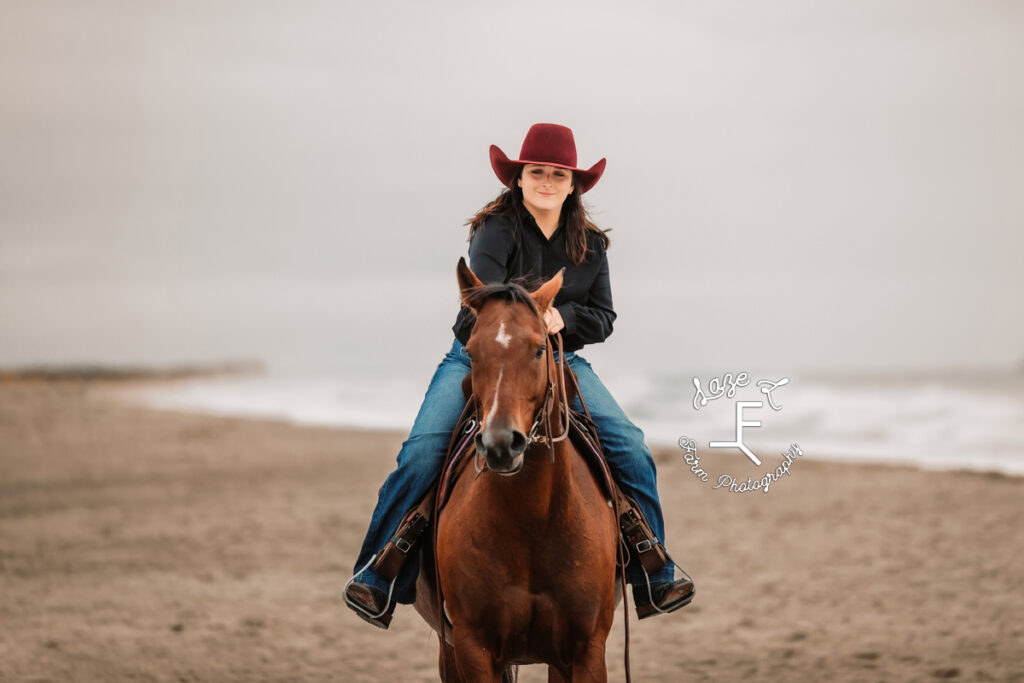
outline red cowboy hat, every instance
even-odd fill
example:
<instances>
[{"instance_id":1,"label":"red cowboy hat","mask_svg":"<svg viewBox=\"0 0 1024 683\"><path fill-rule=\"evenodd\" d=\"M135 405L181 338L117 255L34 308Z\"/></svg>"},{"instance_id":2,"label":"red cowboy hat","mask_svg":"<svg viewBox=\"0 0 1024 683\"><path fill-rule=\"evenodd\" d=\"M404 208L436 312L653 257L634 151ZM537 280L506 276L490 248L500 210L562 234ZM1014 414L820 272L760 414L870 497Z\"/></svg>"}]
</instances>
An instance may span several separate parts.
<instances>
[{"instance_id":1,"label":"red cowboy hat","mask_svg":"<svg viewBox=\"0 0 1024 683\"><path fill-rule=\"evenodd\" d=\"M567 127L555 124L537 123L530 128L523 143L519 160L511 160L495 145L490 146L490 157L492 168L503 185L509 187L520 166L526 163L554 166L569 169L578 175L582 193L586 192L598 182L605 168L607 159L603 158L586 171L576 167L577 155L572 131Z\"/></svg>"}]
</instances>

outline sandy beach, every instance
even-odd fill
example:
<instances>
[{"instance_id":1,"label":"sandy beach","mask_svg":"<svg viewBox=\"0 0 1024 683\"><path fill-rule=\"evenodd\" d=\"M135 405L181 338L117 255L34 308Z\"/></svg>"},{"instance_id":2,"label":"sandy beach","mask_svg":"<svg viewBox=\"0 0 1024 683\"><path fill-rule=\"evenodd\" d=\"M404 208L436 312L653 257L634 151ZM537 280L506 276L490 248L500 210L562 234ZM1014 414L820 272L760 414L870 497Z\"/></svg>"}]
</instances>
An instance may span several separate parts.
<instances>
[{"instance_id":1,"label":"sandy beach","mask_svg":"<svg viewBox=\"0 0 1024 683\"><path fill-rule=\"evenodd\" d=\"M381 485L405 434L299 427L287 423L162 412L129 404L117 391L125 381L13 380L0 383L0 681L436 681L436 639L411 608L400 608L390 632L370 628L343 606L340 596ZM670 550L695 579L699 595L689 608L670 616L630 624L633 677L637 681L1024 681L1024 479L999 475L829 463L803 458L767 493L730 493L697 481L676 448L656 451ZM621 608L608 650L610 680L623 680ZM522 668L521 681L547 680L542 668Z\"/></svg>"}]
</instances>

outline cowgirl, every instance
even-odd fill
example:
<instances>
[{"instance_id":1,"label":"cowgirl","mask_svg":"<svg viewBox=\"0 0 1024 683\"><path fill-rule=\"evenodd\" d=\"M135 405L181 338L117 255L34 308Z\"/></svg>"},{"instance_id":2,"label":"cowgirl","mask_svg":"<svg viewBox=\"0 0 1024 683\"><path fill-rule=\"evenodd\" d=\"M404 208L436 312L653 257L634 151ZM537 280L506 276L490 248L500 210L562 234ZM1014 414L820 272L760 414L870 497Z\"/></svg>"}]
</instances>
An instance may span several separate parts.
<instances>
[{"instance_id":1,"label":"cowgirl","mask_svg":"<svg viewBox=\"0 0 1024 683\"><path fill-rule=\"evenodd\" d=\"M580 196L595 185L604 171L605 158L586 170L578 168L574 139L570 128L552 124L536 124L528 131L518 160L510 160L496 145L489 148L492 167L506 189L470 220L470 268L484 284L525 277L547 280L565 267L563 285L544 317L549 334L562 333L565 360L575 373L611 469L623 491L637 502L658 540L664 543L664 521L657 493L655 464L641 432L627 417L584 358L576 353L587 344L603 342L611 333L614 319L607 258L608 236L589 219ZM420 501L438 477L452 431L466 403L461 384L471 365L465 349L474 321L472 313L463 306L453 327L454 343L436 370L409 436L397 457L398 465L384 483L355 567L356 575L345 590L346 601L362 618L387 629L396 602L413 603L419 555L411 553L393 586L369 568L373 556L392 538L406 511ZM648 577L635 561L627 566L627 579L634 587L634 596L641 618L678 609L691 601L695 587L689 578L675 580L672 561ZM582 411L580 400L576 397L573 408Z\"/></svg>"}]
</instances>

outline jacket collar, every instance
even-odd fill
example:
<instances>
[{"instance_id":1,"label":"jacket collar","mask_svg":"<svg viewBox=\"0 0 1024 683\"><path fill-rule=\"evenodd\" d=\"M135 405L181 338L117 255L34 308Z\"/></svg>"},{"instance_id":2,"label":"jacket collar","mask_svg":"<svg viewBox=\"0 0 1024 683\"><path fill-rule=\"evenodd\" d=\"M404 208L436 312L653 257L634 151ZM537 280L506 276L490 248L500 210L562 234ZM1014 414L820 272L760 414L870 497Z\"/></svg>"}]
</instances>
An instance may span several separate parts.
<instances>
[{"instance_id":1,"label":"jacket collar","mask_svg":"<svg viewBox=\"0 0 1024 683\"><path fill-rule=\"evenodd\" d=\"M538 236L551 243L564 234L565 230L566 218L564 211L560 216L558 225L550 238L546 237L533 216L524 206L521 206L521 215L524 225L530 227L537 232Z\"/></svg>"}]
</instances>

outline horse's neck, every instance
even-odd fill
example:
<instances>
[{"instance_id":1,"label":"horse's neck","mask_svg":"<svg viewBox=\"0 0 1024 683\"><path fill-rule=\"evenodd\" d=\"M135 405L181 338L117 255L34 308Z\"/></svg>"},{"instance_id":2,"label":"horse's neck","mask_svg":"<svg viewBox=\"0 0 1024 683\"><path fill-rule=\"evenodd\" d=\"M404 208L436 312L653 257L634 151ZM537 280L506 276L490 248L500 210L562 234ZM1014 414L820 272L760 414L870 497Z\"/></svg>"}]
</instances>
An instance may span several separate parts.
<instances>
[{"instance_id":1,"label":"horse's neck","mask_svg":"<svg viewBox=\"0 0 1024 683\"><path fill-rule=\"evenodd\" d=\"M535 502L537 515L549 516L551 507L564 505L568 503L575 487L573 455L567 440L554 443L536 443L525 456L536 461L528 474L521 482L530 491L521 497Z\"/></svg>"}]
</instances>

